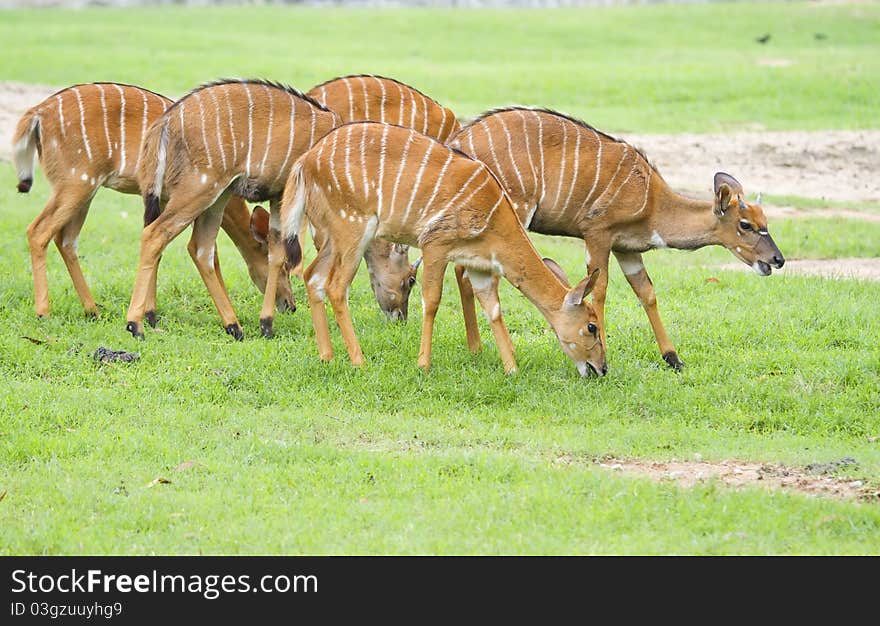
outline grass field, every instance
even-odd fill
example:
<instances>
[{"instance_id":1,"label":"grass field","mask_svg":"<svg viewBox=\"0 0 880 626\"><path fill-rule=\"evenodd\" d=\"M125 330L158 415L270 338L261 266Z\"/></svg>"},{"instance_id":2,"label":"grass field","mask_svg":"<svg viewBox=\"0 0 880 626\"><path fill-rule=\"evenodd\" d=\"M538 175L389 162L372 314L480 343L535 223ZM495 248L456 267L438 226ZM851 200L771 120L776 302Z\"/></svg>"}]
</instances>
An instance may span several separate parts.
<instances>
[{"instance_id":1,"label":"grass field","mask_svg":"<svg viewBox=\"0 0 880 626\"><path fill-rule=\"evenodd\" d=\"M487 325L481 320L485 349L478 356L467 353L453 278L449 275L436 327L433 368L427 375L416 368L420 314L416 292L407 326L383 322L362 269L352 289L352 312L368 364L352 369L334 327L337 360L320 365L306 308L277 318L275 340L257 339L260 297L228 239L220 241L225 278L248 339L238 344L227 337L180 237L165 254L159 280L160 329L137 343L123 329L133 279L142 211L139 198L101 191L79 242L84 270L104 315L87 322L58 253L49 254L53 317L34 319L25 227L46 201L47 184L39 178L29 196L15 194L13 168L3 162L0 176L0 376L0 554L302 553L317 554L509 553L592 554L880 554L880 505L751 488L734 491L711 480L689 489L600 469L597 458L744 460L799 466L849 457L857 460L837 474L880 487L880 283L720 271L714 265L734 259L723 249L646 255L664 319L687 367L678 375L662 366L647 320L618 269L613 268L608 298L609 376L582 381L536 310L505 282L501 296L521 371L505 377ZM0 37L16 53L0 56L0 79L60 85L95 79L125 80L175 94L216 75L266 75L304 87L339 74L365 70L400 77L468 115L513 100L559 107L615 130L661 131L730 129L758 124L771 128L850 128L877 126L880 7L784 4L622 8L597 10L464 12L241 9L2 13ZM775 239L788 257L880 256L880 224L814 218L771 223ZM540 252L557 259L572 277L582 275L582 243L536 236ZM141 352L134 364L97 365L89 355L99 345ZM763 56L791 58L795 64L783 70L756 65ZM763 47L752 38L770 30L774 37Z\"/></svg>"}]
</instances>

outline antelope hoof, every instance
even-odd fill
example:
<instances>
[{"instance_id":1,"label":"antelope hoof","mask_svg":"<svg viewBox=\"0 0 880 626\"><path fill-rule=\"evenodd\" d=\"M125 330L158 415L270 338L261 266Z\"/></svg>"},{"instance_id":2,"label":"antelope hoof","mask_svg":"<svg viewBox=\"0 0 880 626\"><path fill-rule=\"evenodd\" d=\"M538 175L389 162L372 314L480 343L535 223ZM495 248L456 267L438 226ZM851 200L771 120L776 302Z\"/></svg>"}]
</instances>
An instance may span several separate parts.
<instances>
[{"instance_id":1,"label":"antelope hoof","mask_svg":"<svg viewBox=\"0 0 880 626\"><path fill-rule=\"evenodd\" d=\"M236 341L243 341L244 336L241 328L238 323L233 323L226 326L225 329L226 333L233 336Z\"/></svg>"},{"instance_id":2,"label":"antelope hoof","mask_svg":"<svg viewBox=\"0 0 880 626\"><path fill-rule=\"evenodd\" d=\"M142 327L139 322L129 321L126 325L126 330L131 333L134 338L142 340L144 339L144 335Z\"/></svg>"},{"instance_id":3,"label":"antelope hoof","mask_svg":"<svg viewBox=\"0 0 880 626\"><path fill-rule=\"evenodd\" d=\"M274 337L273 328L273 318L260 318L260 325L261 335L263 338L270 339Z\"/></svg>"},{"instance_id":4,"label":"antelope hoof","mask_svg":"<svg viewBox=\"0 0 880 626\"><path fill-rule=\"evenodd\" d=\"M684 364L679 358L675 351L671 351L663 354L663 359L672 369L676 371L680 371L684 368Z\"/></svg>"},{"instance_id":5,"label":"antelope hoof","mask_svg":"<svg viewBox=\"0 0 880 626\"><path fill-rule=\"evenodd\" d=\"M157 324L157 315L155 310L150 310L145 312L144 316L146 320L148 325L152 328L156 328Z\"/></svg>"}]
</instances>

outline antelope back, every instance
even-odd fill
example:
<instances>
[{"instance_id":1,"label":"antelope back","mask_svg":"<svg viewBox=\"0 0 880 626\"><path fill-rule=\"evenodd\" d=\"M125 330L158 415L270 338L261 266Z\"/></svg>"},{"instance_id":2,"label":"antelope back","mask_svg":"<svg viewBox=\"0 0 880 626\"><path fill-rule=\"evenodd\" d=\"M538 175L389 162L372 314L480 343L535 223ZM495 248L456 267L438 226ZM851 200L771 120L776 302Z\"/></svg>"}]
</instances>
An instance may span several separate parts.
<instances>
[{"instance_id":1,"label":"antelope back","mask_svg":"<svg viewBox=\"0 0 880 626\"><path fill-rule=\"evenodd\" d=\"M484 231L499 207L510 204L499 183L484 164L425 135L399 126L373 122L348 123L332 131L302 158L304 178L315 184L308 189L322 197L322 201L308 205L309 218L319 228L344 228L346 224L362 224L375 218L377 223L376 235L400 243L419 246L438 239L450 240L475 238ZM285 195L285 205L292 204L295 190L289 189Z\"/></svg>"},{"instance_id":2,"label":"antelope back","mask_svg":"<svg viewBox=\"0 0 880 626\"><path fill-rule=\"evenodd\" d=\"M444 142L461 128L453 112L414 88L393 79L370 75L353 75L334 79L316 86L307 94L340 115L343 122L366 121L375 121L395 124L412 128L428 136Z\"/></svg>"},{"instance_id":3,"label":"antelope back","mask_svg":"<svg viewBox=\"0 0 880 626\"><path fill-rule=\"evenodd\" d=\"M252 201L263 201L280 196L290 168L295 160L338 123L338 116L322 105L291 87L260 80L224 80L199 87L176 102L163 116L167 156L164 185L170 188L180 185L209 185L221 191L232 183L232 192Z\"/></svg>"},{"instance_id":4,"label":"antelope back","mask_svg":"<svg viewBox=\"0 0 880 626\"><path fill-rule=\"evenodd\" d=\"M639 215L647 206L652 176L657 173L639 150L576 119L548 110L515 107L487 112L466 126L450 140L451 145L486 163L498 177L511 198L518 216L526 227L543 232L578 236L582 233L581 224L588 220L595 220L625 205L628 215Z\"/></svg>"},{"instance_id":5,"label":"antelope back","mask_svg":"<svg viewBox=\"0 0 880 626\"><path fill-rule=\"evenodd\" d=\"M46 177L52 185L67 184L88 185L95 188L102 185L130 193L138 193L136 178L140 150L147 128L173 104L169 99L148 90L129 85L114 83L93 83L76 85L60 91L30 109L26 114L38 117L40 161Z\"/></svg>"}]
</instances>

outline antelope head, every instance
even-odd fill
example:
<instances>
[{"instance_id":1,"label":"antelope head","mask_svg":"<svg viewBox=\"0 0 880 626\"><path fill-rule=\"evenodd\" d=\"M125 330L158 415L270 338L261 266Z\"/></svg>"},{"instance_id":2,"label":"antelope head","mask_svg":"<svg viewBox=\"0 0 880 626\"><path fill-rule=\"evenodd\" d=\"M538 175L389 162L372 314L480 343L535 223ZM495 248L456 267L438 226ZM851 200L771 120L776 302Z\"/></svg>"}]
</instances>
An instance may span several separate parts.
<instances>
[{"instance_id":1,"label":"antelope head","mask_svg":"<svg viewBox=\"0 0 880 626\"><path fill-rule=\"evenodd\" d=\"M263 253L259 264L253 264L258 266L249 266L248 269L253 280L259 288L261 292L265 292L268 270L268 243L270 214L263 207L255 206L251 214L250 223L250 231L252 236L258 243ZM277 289L276 305L279 311L295 311L296 307L293 292L289 281L287 264L285 262L283 277L279 278Z\"/></svg>"},{"instance_id":2,"label":"antelope head","mask_svg":"<svg viewBox=\"0 0 880 626\"><path fill-rule=\"evenodd\" d=\"M408 256L409 246L376 239L371 244L366 251L364 257L368 267L371 286L379 306L390 320L403 322L407 321L409 295L416 281L417 271L422 258L410 265Z\"/></svg>"},{"instance_id":3,"label":"antelope head","mask_svg":"<svg viewBox=\"0 0 880 626\"><path fill-rule=\"evenodd\" d=\"M585 298L592 290L595 285L601 271L598 267L572 289L562 268L552 260L545 258L544 263L559 279L568 290L561 306L552 316L551 323L564 353L574 361L581 376L586 377L593 375L604 376L607 372L605 349L600 336L599 320L594 308Z\"/></svg>"},{"instance_id":4,"label":"antelope head","mask_svg":"<svg viewBox=\"0 0 880 626\"><path fill-rule=\"evenodd\" d=\"M761 206L761 193L753 204L748 202L739 182L727 173L717 172L714 178L714 212L718 219L716 234L720 243L761 276L769 276L772 272L771 267L780 268L784 265L785 259L769 233L766 219Z\"/></svg>"}]
</instances>

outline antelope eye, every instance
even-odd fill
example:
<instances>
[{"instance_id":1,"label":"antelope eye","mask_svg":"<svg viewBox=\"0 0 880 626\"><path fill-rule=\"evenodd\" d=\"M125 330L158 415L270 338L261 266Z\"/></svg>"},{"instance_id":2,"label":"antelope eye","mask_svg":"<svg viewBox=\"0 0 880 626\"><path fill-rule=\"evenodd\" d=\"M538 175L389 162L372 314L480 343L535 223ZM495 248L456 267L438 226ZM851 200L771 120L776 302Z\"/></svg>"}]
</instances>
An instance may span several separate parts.
<instances>
[{"instance_id":1,"label":"antelope eye","mask_svg":"<svg viewBox=\"0 0 880 626\"><path fill-rule=\"evenodd\" d=\"M587 327L588 331L593 335L595 336L597 332L597 326L593 323L589 323Z\"/></svg>"},{"instance_id":2,"label":"antelope eye","mask_svg":"<svg viewBox=\"0 0 880 626\"><path fill-rule=\"evenodd\" d=\"M410 276L408 279L408 284L411 288L414 285L416 281L416 277L414 276Z\"/></svg>"},{"instance_id":3,"label":"antelope eye","mask_svg":"<svg viewBox=\"0 0 880 626\"><path fill-rule=\"evenodd\" d=\"M745 220L741 220L739 223L741 229L745 231L749 231L752 230L752 226L749 222Z\"/></svg>"}]
</instances>

